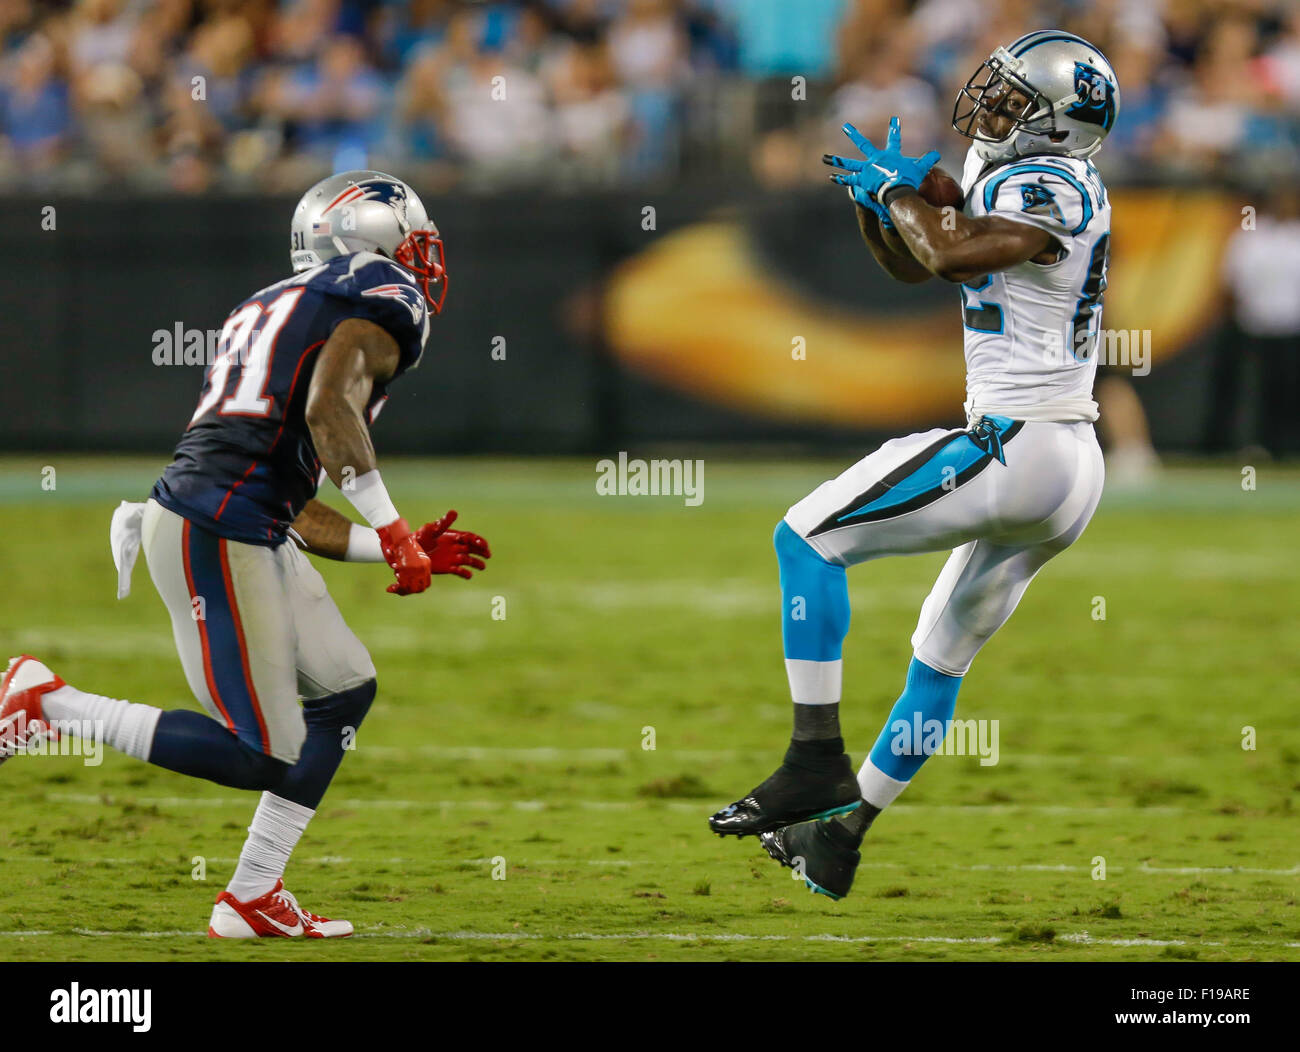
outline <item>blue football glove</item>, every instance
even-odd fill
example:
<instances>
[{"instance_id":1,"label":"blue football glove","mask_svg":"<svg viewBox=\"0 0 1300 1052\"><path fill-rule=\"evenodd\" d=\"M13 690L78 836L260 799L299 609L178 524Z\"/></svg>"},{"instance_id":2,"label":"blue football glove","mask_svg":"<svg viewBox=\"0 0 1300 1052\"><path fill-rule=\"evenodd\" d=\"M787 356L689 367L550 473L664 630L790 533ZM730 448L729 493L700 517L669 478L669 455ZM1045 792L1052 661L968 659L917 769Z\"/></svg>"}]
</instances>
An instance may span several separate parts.
<instances>
[{"instance_id":1,"label":"blue football glove","mask_svg":"<svg viewBox=\"0 0 1300 1052\"><path fill-rule=\"evenodd\" d=\"M851 186L847 188L852 199L861 207L875 213L879 220L880 225L883 229L894 230L895 226L886 208L878 202L868 196L864 190L859 187Z\"/></svg>"},{"instance_id":2,"label":"blue football glove","mask_svg":"<svg viewBox=\"0 0 1300 1052\"><path fill-rule=\"evenodd\" d=\"M932 150L918 158L905 157L901 151L901 131L898 117L891 118L886 146L883 150L876 147L850 124L843 125L844 132L864 156L862 161L824 154L823 162L832 167L844 170L830 175L831 181L862 191L865 196L885 207L884 197L893 189L904 187L918 188L931 168L940 160L940 153Z\"/></svg>"}]
</instances>

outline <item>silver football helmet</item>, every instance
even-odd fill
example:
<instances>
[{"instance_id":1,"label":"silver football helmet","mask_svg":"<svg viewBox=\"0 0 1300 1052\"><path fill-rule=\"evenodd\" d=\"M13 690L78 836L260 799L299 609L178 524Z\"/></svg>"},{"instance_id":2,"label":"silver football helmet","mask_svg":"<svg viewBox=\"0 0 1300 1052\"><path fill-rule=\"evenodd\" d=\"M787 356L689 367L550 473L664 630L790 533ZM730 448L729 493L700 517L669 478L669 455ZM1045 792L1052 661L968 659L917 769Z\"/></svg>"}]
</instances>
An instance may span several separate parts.
<instances>
[{"instance_id":1,"label":"silver football helmet","mask_svg":"<svg viewBox=\"0 0 1300 1052\"><path fill-rule=\"evenodd\" d=\"M1033 153L1056 153L1084 159L1096 152L1113 126L1121 103L1116 75L1102 52L1081 37L1061 31L1047 30L1026 34L1007 47L1000 47L972 74L954 105L953 128L974 141L977 153L987 161L1002 160ZM989 128L989 117L1009 119L1010 128L998 138Z\"/></svg>"},{"instance_id":2,"label":"silver football helmet","mask_svg":"<svg viewBox=\"0 0 1300 1052\"><path fill-rule=\"evenodd\" d=\"M447 282L442 239L416 193L401 180L378 171L356 170L333 175L312 186L297 203L291 226L291 261L295 274L317 266L334 257L367 250L387 256L413 274L434 314L440 312L446 295Z\"/></svg>"}]
</instances>

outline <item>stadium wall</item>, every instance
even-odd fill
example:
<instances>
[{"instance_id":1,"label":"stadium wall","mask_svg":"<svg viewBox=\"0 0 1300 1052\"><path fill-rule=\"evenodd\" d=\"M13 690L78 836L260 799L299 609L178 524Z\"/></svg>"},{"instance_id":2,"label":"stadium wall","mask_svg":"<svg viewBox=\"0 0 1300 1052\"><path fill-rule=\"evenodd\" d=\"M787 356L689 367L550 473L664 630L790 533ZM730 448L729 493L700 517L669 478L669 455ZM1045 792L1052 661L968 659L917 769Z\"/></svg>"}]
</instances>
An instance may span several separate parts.
<instances>
[{"instance_id":1,"label":"stadium wall","mask_svg":"<svg viewBox=\"0 0 1300 1052\"><path fill-rule=\"evenodd\" d=\"M898 287L876 274L842 197L816 189L736 199L720 190L557 197L532 195L442 197L428 202L446 239L450 294L419 369L398 384L376 431L383 450L410 453L576 453L706 442L800 447L859 446L890 433L958 422L963 392L957 291L941 283ZM187 421L202 383L200 366L159 363L176 339L202 340L241 298L287 275L287 231L293 200L236 198L0 200L7 250L0 302L0 448L167 451ZM1212 290L1222 246L1239 214L1228 197L1193 191L1137 190L1115 193L1115 252L1106 304L1106 325L1149 335L1150 373L1132 376L1159 447L1192 448L1201 433L1211 345L1218 332Z\"/></svg>"}]
</instances>

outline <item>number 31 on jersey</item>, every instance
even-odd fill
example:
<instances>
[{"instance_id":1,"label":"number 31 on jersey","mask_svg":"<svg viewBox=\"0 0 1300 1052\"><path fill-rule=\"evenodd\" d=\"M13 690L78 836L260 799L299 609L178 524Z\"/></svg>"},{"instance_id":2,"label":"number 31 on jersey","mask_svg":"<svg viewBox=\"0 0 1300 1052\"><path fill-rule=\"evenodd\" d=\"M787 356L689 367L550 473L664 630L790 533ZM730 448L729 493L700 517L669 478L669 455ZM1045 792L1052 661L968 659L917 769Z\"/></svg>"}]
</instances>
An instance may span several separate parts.
<instances>
[{"instance_id":1,"label":"number 31 on jersey","mask_svg":"<svg viewBox=\"0 0 1300 1052\"><path fill-rule=\"evenodd\" d=\"M230 416L267 416L274 401L264 394L278 336L304 291L297 288L287 290L266 307L257 302L248 304L226 320L218 345L219 353L210 370L207 391L200 401L190 422L191 426L222 400L233 374L237 379L234 391L220 403L219 414Z\"/></svg>"}]
</instances>

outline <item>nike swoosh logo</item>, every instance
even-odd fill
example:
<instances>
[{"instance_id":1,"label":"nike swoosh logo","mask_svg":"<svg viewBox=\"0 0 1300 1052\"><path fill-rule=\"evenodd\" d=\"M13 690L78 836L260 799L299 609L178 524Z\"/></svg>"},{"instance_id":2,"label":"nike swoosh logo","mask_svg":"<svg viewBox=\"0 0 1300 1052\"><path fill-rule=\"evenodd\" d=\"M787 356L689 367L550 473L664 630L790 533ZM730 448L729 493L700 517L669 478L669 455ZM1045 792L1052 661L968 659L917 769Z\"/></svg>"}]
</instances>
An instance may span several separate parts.
<instances>
[{"instance_id":1,"label":"nike swoosh logo","mask_svg":"<svg viewBox=\"0 0 1300 1052\"><path fill-rule=\"evenodd\" d=\"M880 166L878 164L872 163L872 167L884 174L892 177L898 174L897 170L890 170Z\"/></svg>"},{"instance_id":2,"label":"nike swoosh logo","mask_svg":"<svg viewBox=\"0 0 1300 1052\"><path fill-rule=\"evenodd\" d=\"M255 912L269 924L286 936L299 936L303 934L304 930L303 926L300 921L292 928L281 923L268 916L263 912L259 910Z\"/></svg>"}]
</instances>

